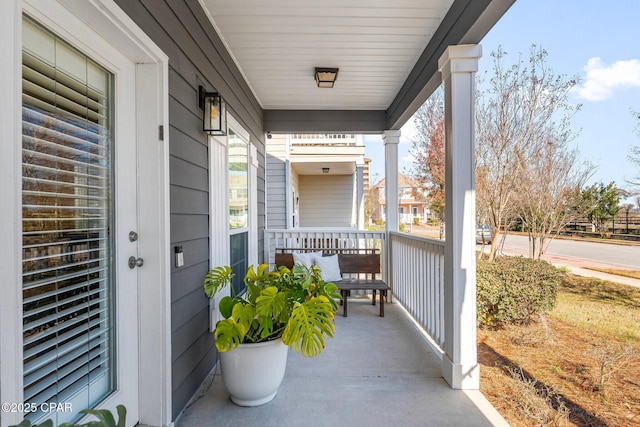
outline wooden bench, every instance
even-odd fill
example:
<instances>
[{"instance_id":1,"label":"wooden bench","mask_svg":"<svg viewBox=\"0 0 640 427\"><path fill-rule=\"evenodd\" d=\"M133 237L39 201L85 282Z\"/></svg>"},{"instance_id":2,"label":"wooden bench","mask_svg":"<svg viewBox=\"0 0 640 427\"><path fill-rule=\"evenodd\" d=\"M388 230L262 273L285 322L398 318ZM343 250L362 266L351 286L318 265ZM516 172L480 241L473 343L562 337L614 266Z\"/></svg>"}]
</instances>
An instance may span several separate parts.
<instances>
[{"instance_id":1,"label":"wooden bench","mask_svg":"<svg viewBox=\"0 0 640 427\"><path fill-rule=\"evenodd\" d=\"M347 318L348 312L348 296L352 290L372 290L372 305L376 305L376 293L379 293L380 317L384 317L384 301L390 288L384 281L375 277L381 273L381 266L380 253L375 249L317 249L307 248L303 249L295 248L278 248L275 254L275 263L276 267L283 266L290 268L294 266L293 252L323 252L323 256L327 256L337 254L341 274L357 274L358 278L347 278L337 281L333 281L337 286L342 296L343 316Z\"/></svg>"}]
</instances>

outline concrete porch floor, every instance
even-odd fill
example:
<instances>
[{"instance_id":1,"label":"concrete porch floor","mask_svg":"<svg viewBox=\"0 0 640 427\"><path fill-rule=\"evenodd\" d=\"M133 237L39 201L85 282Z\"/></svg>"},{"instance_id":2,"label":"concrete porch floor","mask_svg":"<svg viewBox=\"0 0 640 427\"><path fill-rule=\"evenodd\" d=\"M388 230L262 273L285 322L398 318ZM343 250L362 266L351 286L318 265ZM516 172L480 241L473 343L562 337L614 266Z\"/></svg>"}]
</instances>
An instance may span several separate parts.
<instances>
[{"instance_id":1,"label":"concrete porch floor","mask_svg":"<svg viewBox=\"0 0 640 427\"><path fill-rule=\"evenodd\" d=\"M378 317L378 307L373 307L367 297L352 297L349 301L349 317L343 318L341 308L336 317L335 339L328 339L324 352L316 358L304 358L290 349L285 377L275 400L262 406L250 408L238 407L231 402L218 371L207 380L200 395L185 410L176 423L177 427L229 426L369 426L475 426L508 425L479 392L451 390L441 376L440 361L423 337L398 304L386 304L384 318Z\"/></svg>"}]
</instances>

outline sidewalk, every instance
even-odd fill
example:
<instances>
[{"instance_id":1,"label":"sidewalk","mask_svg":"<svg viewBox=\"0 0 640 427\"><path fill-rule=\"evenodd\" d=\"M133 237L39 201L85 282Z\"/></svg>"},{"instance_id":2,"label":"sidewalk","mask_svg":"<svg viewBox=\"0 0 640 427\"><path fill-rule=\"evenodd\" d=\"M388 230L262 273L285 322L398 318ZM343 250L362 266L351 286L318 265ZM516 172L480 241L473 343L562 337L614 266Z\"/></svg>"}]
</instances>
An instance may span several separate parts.
<instances>
[{"instance_id":1,"label":"sidewalk","mask_svg":"<svg viewBox=\"0 0 640 427\"><path fill-rule=\"evenodd\" d=\"M613 266L606 264L582 260L577 260L564 257L549 255L543 255L542 259L549 262L556 267L565 267L572 273L579 276L595 278L635 287L640 288L640 279L636 279L623 276L606 273L589 269L588 267L600 268L619 269L619 267ZM527 255L516 250L503 250L502 254L514 256Z\"/></svg>"},{"instance_id":2,"label":"sidewalk","mask_svg":"<svg viewBox=\"0 0 640 427\"><path fill-rule=\"evenodd\" d=\"M552 263L553 265L558 266L563 266L569 269L570 272L578 276L591 277L599 279L635 287L640 288L640 280L623 276L615 275L592 270L580 267L568 265Z\"/></svg>"}]
</instances>

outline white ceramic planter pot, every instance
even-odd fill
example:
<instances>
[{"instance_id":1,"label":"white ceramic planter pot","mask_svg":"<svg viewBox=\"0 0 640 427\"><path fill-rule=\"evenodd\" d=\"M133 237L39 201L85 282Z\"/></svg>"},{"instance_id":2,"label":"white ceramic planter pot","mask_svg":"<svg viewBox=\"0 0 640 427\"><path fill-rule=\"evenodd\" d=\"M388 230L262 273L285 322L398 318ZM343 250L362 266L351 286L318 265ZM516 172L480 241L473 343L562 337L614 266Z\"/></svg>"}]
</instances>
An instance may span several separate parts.
<instances>
[{"instance_id":1,"label":"white ceramic planter pot","mask_svg":"<svg viewBox=\"0 0 640 427\"><path fill-rule=\"evenodd\" d=\"M288 351L288 347L282 343L282 339L254 344L242 344L232 351L220 353L221 371L223 381L232 401L236 404L242 406L256 406L264 404L272 400L276 395L285 373Z\"/></svg>"}]
</instances>

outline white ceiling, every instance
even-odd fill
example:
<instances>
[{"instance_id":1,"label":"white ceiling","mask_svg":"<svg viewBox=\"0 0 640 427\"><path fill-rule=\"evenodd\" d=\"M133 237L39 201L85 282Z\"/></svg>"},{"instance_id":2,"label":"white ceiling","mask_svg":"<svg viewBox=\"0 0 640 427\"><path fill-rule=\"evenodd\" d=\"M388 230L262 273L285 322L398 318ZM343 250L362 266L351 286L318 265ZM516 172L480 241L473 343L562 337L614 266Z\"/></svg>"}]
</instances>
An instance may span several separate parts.
<instances>
[{"instance_id":1,"label":"white ceiling","mask_svg":"<svg viewBox=\"0 0 640 427\"><path fill-rule=\"evenodd\" d=\"M243 75L263 108L276 110L303 109L329 110L337 108L351 110L387 110L452 4L452 0L200 0ZM333 89L317 88L314 78L314 67L338 67L340 72Z\"/></svg>"}]
</instances>

